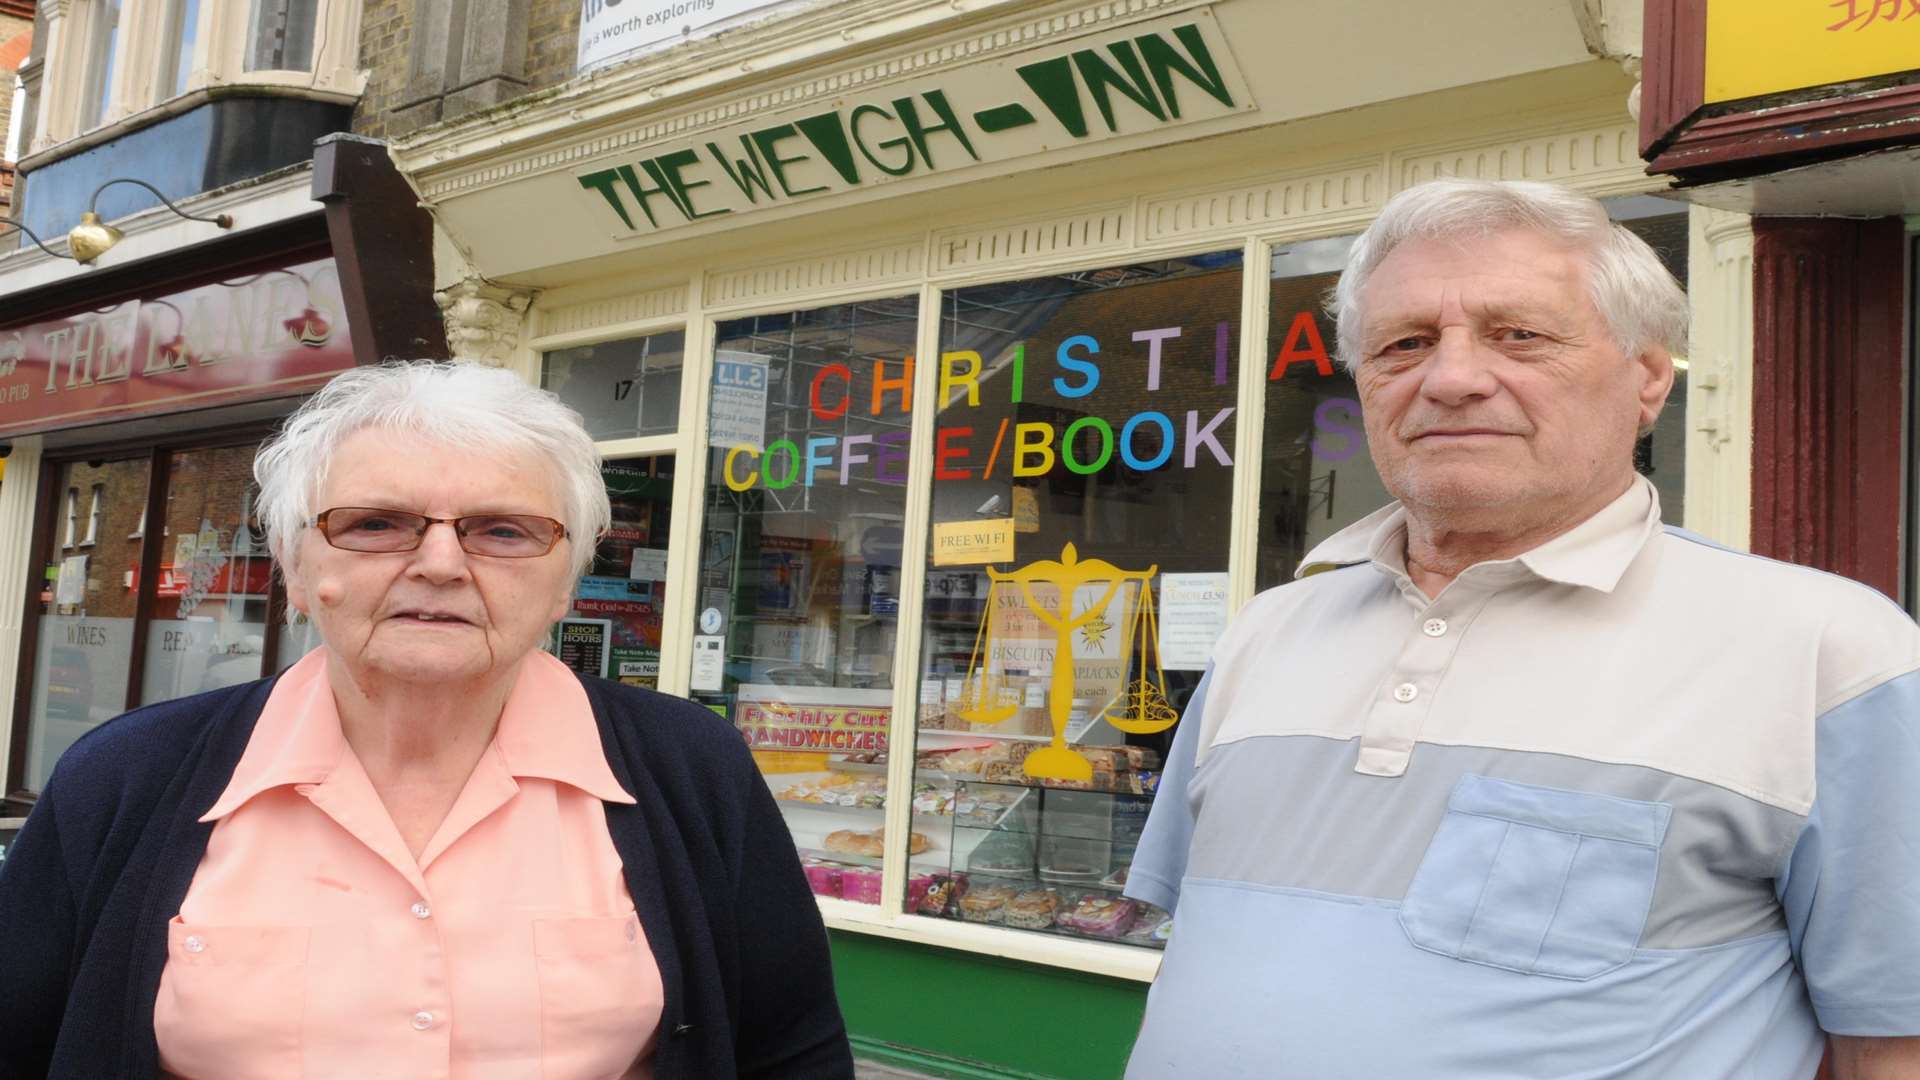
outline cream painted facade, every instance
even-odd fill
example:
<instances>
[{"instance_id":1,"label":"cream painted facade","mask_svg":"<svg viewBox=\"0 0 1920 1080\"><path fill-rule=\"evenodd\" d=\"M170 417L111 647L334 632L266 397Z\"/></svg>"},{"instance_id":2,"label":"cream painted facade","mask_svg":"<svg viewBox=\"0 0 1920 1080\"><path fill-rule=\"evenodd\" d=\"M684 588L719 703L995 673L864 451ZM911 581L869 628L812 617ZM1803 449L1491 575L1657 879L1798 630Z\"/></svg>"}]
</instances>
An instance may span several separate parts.
<instances>
[{"instance_id":1,"label":"cream painted facade","mask_svg":"<svg viewBox=\"0 0 1920 1080\"><path fill-rule=\"evenodd\" d=\"M606 457L676 456L660 671L662 690L687 692L695 623L712 352L718 320L880 297L918 296L918 356L938 356L940 297L951 288L1237 249L1244 267L1241 326L1266 326L1270 256L1296 242L1357 233L1394 192L1438 175L1551 180L1603 197L1657 192L1636 152L1637 7L1586 0L1468 0L1446 5L1339 0L1110 0L1036 4L1026 0L854 0L773 11L769 20L401 140L392 153L439 223L436 270L455 354L487 358L539 380L544 352L665 331L686 333L677 433L602 444ZM1195 24L1229 49L1237 107L1060 145L1026 145L1003 159L821 192L667 227L625 230L581 177L739 131L759 116L784 117L892 99L897 86L980 85L978 73L1124 36L1129 27ZM1694 208L1690 244L1696 333L1686 423L1686 525L1735 546L1747 540L1750 340L1750 233L1739 216ZM887 861L879 906L821 899L831 927L1136 979L1151 979L1159 960L1150 950L904 915L905 859ZM890 731L894 746L913 745L933 468L937 364L916 367ZM1240 344L1229 601L1236 609L1255 593L1263 402L1270 346L1264 334L1244 332ZM892 756L890 790L912 791L913 756ZM891 836L909 828L909 800L895 797L885 811Z\"/></svg>"}]
</instances>

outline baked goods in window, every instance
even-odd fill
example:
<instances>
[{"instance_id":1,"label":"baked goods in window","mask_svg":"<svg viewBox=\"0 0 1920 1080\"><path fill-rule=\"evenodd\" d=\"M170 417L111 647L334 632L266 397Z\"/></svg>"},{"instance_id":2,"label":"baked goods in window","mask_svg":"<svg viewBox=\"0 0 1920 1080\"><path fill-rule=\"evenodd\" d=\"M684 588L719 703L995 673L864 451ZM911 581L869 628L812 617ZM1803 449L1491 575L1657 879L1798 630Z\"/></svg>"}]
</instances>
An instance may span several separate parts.
<instances>
[{"instance_id":1,"label":"baked goods in window","mask_svg":"<svg viewBox=\"0 0 1920 1080\"><path fill-rule=\"evenodd\" d=\"M879 904L881 896L882 873L878 868L866 867L846 867L842 874L841 883L841 896L847 900L870 904Z\"/></svg>"},{"instance_id":2,"label":"baked goods in window","mask_svg":"<svg viewBox=\"0 0 1920 1080\"><path fill-rule=\"evenodd\" d=\"M1035 889L1022 892L1006 903L1004 917L1005 925L1027 929L1045 929L1052 926L1059 903L1057 898L1051 891Z\"/></svg>"},{"instance_id":3,"label":"baked goods in window","mask_svg":"<svg viewBox=\"0 0 1920 1080\"><path fill-rule=\"evenodd\" d=\"M884 852L884 829L870 830L837 830L825 836L824 847L829 852L880 858ZM915 855L925 852L930 846L930 841L925 834L916 831L909 834L909 853Z\"/></svg>"},{"instance_id":4,"label":"baked goods in window","mask_svg":"<svg viewBox=\"0 0 1920 1080\"><path fill-rule=\"evenodd\" d=\"M957 900L964 891L962 880L944 875L933 875L917 906L919 913L931 915L944 915L957 910Z\"/></svg>"},{"instance_id":5,"label":"baked goods in window","mask_svg":"<svg viewBox=\"0 0 1920 1080\"><path fill-rule=\"evenodd\" d=\"M973 884L960 899L959 908L962 918L968 921L983 923L1000 923L1004 921L1006 904L1017 894L1014 889L1007 886L991 884Z\"/></svg>"},{"instance_id":6,"label":"baked goods in window","mask_svg":"<svg viewBox=\"0 0 1920 1080\"><path fill-rule=\"evenodd\" d=\"M1059 915L1058 924L1086 934L1100 937L1117 938L1129 928L1139 908L1134 900L1100 895L1085 896L1071 910Z\"/></svg>"}]
</instances>

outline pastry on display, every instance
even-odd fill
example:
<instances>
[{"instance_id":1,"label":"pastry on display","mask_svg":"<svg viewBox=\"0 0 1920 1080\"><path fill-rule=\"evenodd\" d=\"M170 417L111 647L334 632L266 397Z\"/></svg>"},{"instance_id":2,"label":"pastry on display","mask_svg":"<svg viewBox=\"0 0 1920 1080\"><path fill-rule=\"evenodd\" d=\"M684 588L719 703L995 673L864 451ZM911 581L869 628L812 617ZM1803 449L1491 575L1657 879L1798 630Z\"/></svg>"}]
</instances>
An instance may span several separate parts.
<instances>
[{"instance_id":1,"label":"pastry on display","mask_svg":"<svg viewBox=\"0 0 1920 1080\"><path fill-rule=\"evenodd\" d=\"M846 867L842 873L841 880L841 895L843 899L870 904L879 904L881 897L882 875L880 869L867 867Z\"/></svg>"},{"instance_id":2,"label":"pastry on display","mask_svg":"<svg viewBox=\"0 0 1920 1080\"><path fill-rule=\"evenodd\" d=\"M1085 896L1070 910L1059 916L1058 924L1088 935L1111 938L1118 938L1129 929L1138 909L1137 902L1130 899L1099 895Z\"/></svg>"},{"instance_id":3,"label":"pastry on display","mask_svg":"<svg viewBox=\"0 0 1920 1080\"><path fill-rule=\"evenodd\" d=\"M959 901L959 910L962 918L967 921L982 923L1000 923L1004 921L1006 905L1015 897L1017 891L1008 886L993 884L976 884L969 887Z\"/></svg>"},{"instance_id":4,"label":"pastry on display","mask_svg":"<svg viewBox=\"0 0 1920 1080\"><path fill-rule=\"evenodd\" d=\"M1133 925L1123 938L1128 943L1159 947L1164 946L1171 934L1173 919L1167 912L1153 905L1142 903Z\"/></svg>"},{"instance_id":5,"label":"pastry on display","mask_svg":"<svg viewBox=\"0 0 1920 1080\"><path fill-rule=\"evenodd\" d=\"M1053 925L1059 902L1055 894L1048 890L1037 889L1021 892L1005 904L1003 921L1009 926L1027 929L1046 929Z\"/></svg>"},{"instance_id":6,"label":"pastry on display","mask_svg":"<svg viewBox=\"0 0 1920 1080\"><path fill-rule=\"evenodd\" d=\"M816 896L841 897L842 867L815 859L804 859L803 869L811 890Z\"/></svg>"},{"instance_id":7,"label":"pastry on display","mask_svg":"<svg viewBox=\"0 0 1920 1080\"><path fill-rule=\"evenodd\" d=\"M931 915L945 915L951 910L957 910L957 898L964 892L962 880L946 875L931 875L925 891L916 907L920 913Z\"/></svg>"},{"instance_id":8,"label":"pastry on display","mask_svg":"<svg viewBox=\"0 0 1920 1080\"><path fill-rule=\"evenodd\" d=\"M824 849L830 852L880 858L884 852L884 829L870 830L837 830L825 836ZM925 852L930 846L930 841L925 834L916 831L910 833L909 853L915 855Z\"/></svg>"}]
</instances>

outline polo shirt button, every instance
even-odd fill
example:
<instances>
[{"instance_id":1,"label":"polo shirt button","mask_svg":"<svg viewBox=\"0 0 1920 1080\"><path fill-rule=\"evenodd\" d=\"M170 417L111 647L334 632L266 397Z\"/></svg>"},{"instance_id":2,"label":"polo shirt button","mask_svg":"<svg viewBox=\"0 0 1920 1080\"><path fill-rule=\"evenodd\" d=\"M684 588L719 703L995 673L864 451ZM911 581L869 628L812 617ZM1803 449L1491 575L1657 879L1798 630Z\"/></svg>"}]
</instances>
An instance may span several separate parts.
<instances>
[{"instance_id":1,"label":"polo shirt button","mask_svg":"<svg viewBox=\"0 0 1920 1080\"><path fill-rule=\"evenodd\" d=\"M1448 628L1448 623L1443 618L1430 618L1424 623L1422 628L1424 633L1430 637L1439 637L1444 635Z\"/></svg>"},{"instance_id":2,"label":"polo shirt button","mask_svg":"<svg viewBox=\"0 0 1920 1080\"><path fill-rule=\"evenodd\" d=\"M416 901L410 908L411 914L417 919L425 920L429 918L431 914L431 910L428 904L424 901Z\"/></svg>"},{"instance_id":3,"label":"polo shirt button","mask_svg":"<svg viewBox=\"0 0 1920 1080\"><path fill-rule=\"evenodd\" d=\"M411 1026L417 1031L426 1031L433 1025L434 1016L431 1012L423 1010L415 1013L411 1020Z\"/></svg>"},{"instance_id":4,"label":"polo shirt button","mask_svg":"<svg viewBox=\"0 0 1920 1080\"><path fill-rule=\"evenodd\" d=\"M1418 689L1413 683L1402 683L1394 689L1393 696L1399 703L1410 703L1418 696Z\"/></svg>"},{"instance_id":5,"label":"polo shirt button","mask_svg":"<svg viewBox=\"0 0 1920 1080\"><path fill-rule=\"evenodd\" d=\"M197 954L203 952L206 947L205 940L196 935L191 935L186 938L184 943L185 947L188 952Z\"/></svg>"}]
</instances>

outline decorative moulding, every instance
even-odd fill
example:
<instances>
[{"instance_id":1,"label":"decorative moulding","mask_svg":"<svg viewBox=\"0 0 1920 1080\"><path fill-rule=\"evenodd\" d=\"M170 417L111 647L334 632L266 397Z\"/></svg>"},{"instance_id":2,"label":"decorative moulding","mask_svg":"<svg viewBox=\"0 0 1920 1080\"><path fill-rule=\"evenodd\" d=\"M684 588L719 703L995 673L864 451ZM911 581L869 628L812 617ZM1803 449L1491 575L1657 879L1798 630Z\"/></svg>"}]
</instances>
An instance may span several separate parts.
<instances>
[{"instance_id":1,"label":"decorative moulding","mask_svg":"<svg viewBox=\"0 0 1920 1080\"><path fill-rule=\"evenodd\" d=\"M936 232L932 245L935 275L970 273L1002 263L1030 263L1077 256L1083 253L1131 247L1134 234L1132 203L1093 209L1082 213L1011 224Z\"/></svg>"},{"instance_id":2,"label":"decorative moulding","mask_svg":"<svg viewBox=\"0 0 1920 1080\"><path fill-rule=\"evenodd\" d=\"M1646 175L1644 163L1638 158L1635 126L1628 117L1540 130L1497 141L1394 153L1389 162L1395 191L1441 176L1510 180L1537 180L1564 184L1596 195L1648 190L1661 185Z\"/></svg>"},{"instance_id":3,"label":"decorative moulding","mask_svg":"<svg viewBox=\"0 0 1920 1080\"><path fill-rule=\"evenodd\" d=\"M566 335L675 315L687 311L687 285L676 285L661 288L624 293L616 296L576 302L538 310L538 333L543 337Z\"/></svg>"},{"instance_id":4,"label":"decorative moulding","mask_svg":"<svg viewBox=\"0 0 1920 1080\"><path fill-rule=\"evenodd\" d=\"M590 78L553 97L527 105L514 118L513 130L524 133L527 149L503 161L493 155L515 153L503 145L496 114L491 111L444 128L432 128L395 144L393 152L402 169L415 177L424 199L434 201L525 175L565 167L626 149L725 126L748 117L793 109L814 101L829 101L872 84L882 84L992 58L1001 53L1025 50L1058 36L1091 34L1108 25L1136 21L1170 11L1199 6L1194 0L1106 0L961 36L848 68L666 115L640 120L632 116L663 98L657 82L644 87L625 71L606 78ZM462 162L485 157L493 159L463 168Z\"/></svg>"},{"instance_id":5,"label":"decorative moulding","mask_svg":"<svg viewBox=\"0 0 1920 1080\"><path fill-rule=\"evenodd\" d=\"M920 241L835 254L710 272L702 289L705 307L711 308L742 306L772 299L790 300L853 291L887 281L898 282L903 292L915 289L925 266L925 247Z\"/></svg>"},{"instance_id":6,"label":"decorative moulding","mask_svg":"<svg viewBox=\"0 0 1920 1080\"><path fill-rule=\"evenodd\" d=\"M1385 180L1383 164L1375 161L1347 165L1330 170L1242 182L1234 186L1148 199L1143 203L1141 229L1142 241L1149 244L1174 241L1184 237L1243 233L1269 227L1323 221L1363 221L1370 218L1384 198Z\"/></svg>"}]
</instances>

